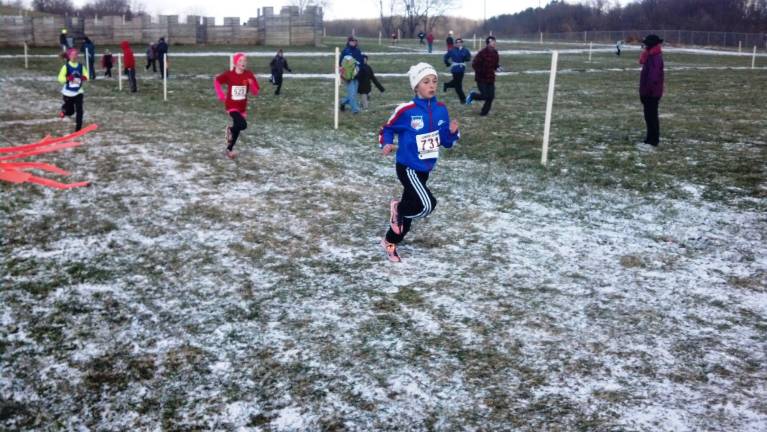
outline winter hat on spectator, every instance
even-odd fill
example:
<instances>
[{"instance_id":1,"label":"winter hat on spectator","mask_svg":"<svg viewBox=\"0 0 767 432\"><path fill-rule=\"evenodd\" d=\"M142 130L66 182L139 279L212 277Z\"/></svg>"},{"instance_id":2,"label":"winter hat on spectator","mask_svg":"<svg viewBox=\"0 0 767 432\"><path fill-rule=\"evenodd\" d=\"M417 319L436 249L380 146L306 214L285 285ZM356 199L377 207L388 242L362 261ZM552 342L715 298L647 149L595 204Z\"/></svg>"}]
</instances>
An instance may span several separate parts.
<instances>
[{"instance_id":1,"label":"winter hat on spectator","mask_svg":"<svg viewBox=\"0 0 767 432\"><path fill-rule=\"evenodd\" d=\"M646 36L644 40L642 42L646 47L650 48L654 46L658 45L664 42L664 40L660 38L660 37L654 34L649 34L651 35Z\"/></svg>"},{"instance_id":2,"label":"winter hat on spectator","mask_svg":"<svg viewBox=\"0 0 767 432\"><path fill-rule=\"evenodd\" d=\"M233 64L236 65L241 58L246 57L245 53L241 52L238 52L233 55Z\"/></svg>"},{"instance_id":3,"label":"winter hat on spectator","mask_svg":"<svg viewBox=\"0 0 767 432\"><path fill-rule=\"evenodd\" d=\"M433 75L438 76L437 72L434 67L427 63L422 62L412 66L411 67L408 72L408 75L411 87L413 91L423 78L429 75Z\"/></svg>"}]
</instances>

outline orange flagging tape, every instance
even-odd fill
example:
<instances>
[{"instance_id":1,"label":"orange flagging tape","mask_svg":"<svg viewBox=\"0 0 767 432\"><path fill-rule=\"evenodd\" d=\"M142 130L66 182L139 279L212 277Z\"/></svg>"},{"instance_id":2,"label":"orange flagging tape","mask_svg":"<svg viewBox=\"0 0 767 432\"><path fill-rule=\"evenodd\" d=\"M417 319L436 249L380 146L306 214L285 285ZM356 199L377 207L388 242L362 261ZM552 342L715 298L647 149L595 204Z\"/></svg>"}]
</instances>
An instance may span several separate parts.
<instances>
[{"instance_id":1,"label":"orange flagging tape","mask_svg":"<svg viewBox=\"0 0 767 432\"><path fill-rule=\"evenodd\" d=\"M90 182L81 182L65 184L57 181L33 175L25 171L36 169L62 175L70 175L67 171L50 164L35 162L2 162L6 160L18 159L80 146L80 142L74 140L98 128L98 125L94 124L72 134L57 138L48 136L35 143L12 147L0 147L0 154L8 154L0 158L0 180L15 184L25 183L32 183L56 189L69 189L78 187L87 186Z\"/></svg>"}]
</instances>

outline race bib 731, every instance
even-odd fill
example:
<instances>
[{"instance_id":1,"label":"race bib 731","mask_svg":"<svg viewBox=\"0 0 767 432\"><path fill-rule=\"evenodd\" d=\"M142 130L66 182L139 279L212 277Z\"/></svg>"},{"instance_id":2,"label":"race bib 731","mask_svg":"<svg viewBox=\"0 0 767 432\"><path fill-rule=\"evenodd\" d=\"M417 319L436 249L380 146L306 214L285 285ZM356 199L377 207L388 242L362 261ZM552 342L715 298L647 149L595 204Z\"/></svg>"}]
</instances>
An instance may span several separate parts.
<instances>
[{"instance_id":1,"label":"race bib 731","mask_svg":"<svg viewBox=\"0 0 767 432\"><path fill-rule=\"evenodd\" d=\"M432 131L434 132L416 135L416 141L419 155L419 159L433 159L439 157L440 140L439 131Z\"/></svg>"}]
</instances>

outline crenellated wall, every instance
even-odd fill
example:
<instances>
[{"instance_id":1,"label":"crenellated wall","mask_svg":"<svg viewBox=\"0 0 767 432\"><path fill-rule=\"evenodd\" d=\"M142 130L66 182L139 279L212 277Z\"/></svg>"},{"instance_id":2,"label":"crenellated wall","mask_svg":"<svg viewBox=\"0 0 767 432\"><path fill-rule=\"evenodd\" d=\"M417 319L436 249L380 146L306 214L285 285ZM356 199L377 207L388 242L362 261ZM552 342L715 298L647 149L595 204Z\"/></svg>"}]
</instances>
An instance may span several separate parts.
<instances>
[{"instance_id":1,"label":"crenellated wall","mask_svg":"<svg viewBox=\"0 0 767 432\"><path fill-rule=\"evenodd\" d=\"M153 20L147 16L138 16L128 20L120 16L111 16L82 19L74 17L51 16L34 18L26 16L0 16L0 46L22 46L25 42L32 46L58 46L61 29L66 28L70 36L78 41L86 35L99 45L114 45L125 39L135 44L147 44L155 42L161 37L165 37L168 43L177 45L218 44L293 46L320 45L323 25L323 13L321 8L308 6L302 15L296 7L282 7L280 14L274 14L274 7L265 7L259 10L257 17L241 23L239 17L226 17L222 25L215 25L215 19L211 17L187 16L185 22L181 23L177 15L162 15Z\"/></svg>"}]
</instances>

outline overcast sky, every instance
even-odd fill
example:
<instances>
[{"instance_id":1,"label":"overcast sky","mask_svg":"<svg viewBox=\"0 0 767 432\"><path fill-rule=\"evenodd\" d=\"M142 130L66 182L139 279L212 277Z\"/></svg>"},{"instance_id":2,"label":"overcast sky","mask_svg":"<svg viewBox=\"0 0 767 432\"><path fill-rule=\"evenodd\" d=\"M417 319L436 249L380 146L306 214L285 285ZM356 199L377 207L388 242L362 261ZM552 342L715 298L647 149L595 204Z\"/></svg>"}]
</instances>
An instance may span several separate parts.
<instances>
[{"instance_id":1,"label":"overcast sky","mask_svg":"<svg viewBox=\"0 0 767 432\"><path fill-rule=\"evenodd\" d=\"M238 16L245 19L257 16L258 9L265 6L274 6L277 13L282 6L290 4L290 0L247 0L243 1L231 0L153 0L138 0L149 14L168 14L216 16L220 25L223 16ZM546 4L548 0L456 0L455 3L459 5L450 15L462 16L477 19L483 19L485 12L485 4L487 17L501 14L518 12L527 8ZM378 16L377 0L330 0L331 6L325 10L325 18L329 19ZM73 0L75 6L83 6L88 0Z\"/></svg>"}]
</instances>

